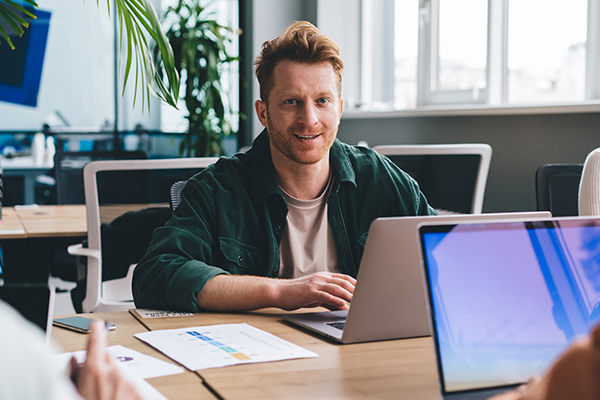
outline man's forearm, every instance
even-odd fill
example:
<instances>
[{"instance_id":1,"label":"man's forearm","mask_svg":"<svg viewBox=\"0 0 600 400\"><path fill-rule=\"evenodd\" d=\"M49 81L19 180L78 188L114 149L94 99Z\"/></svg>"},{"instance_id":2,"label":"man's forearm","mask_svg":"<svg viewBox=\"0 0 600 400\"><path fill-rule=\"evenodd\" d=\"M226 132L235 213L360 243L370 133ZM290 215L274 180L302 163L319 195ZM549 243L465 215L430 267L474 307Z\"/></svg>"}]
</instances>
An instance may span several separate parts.
<instances>
[{"instance_id":1,"label":"man's forearm","mask_svg":"<svg viewBox=\"0 0 600 400\"><path fill-rule=\"evenodd\" d=\"M205 310L218 311L245 311L268 307L277 307L287 310L292 310L304 307L323 306L332 309L346 309L352 298L356 281L355 279L347 275L336 273L321 272L294 279L280 279L252 276L220 275L215 276L209 280L197 298L199 307Z\"/></svg>"},{"instance_id":2,"label":"man's forearm","mask_svg":"<svg viewBox=\"0 0 600 400\"><path fill-rule=\"evenodd\" d=\"M205 310L214 311L245 311L268 307L276 306L277 302L276 297L276 284L275 280L271 278L252 276L222 275L217 275L209 280L197 298L199 307Z\"/></svg>"}]
</instances>

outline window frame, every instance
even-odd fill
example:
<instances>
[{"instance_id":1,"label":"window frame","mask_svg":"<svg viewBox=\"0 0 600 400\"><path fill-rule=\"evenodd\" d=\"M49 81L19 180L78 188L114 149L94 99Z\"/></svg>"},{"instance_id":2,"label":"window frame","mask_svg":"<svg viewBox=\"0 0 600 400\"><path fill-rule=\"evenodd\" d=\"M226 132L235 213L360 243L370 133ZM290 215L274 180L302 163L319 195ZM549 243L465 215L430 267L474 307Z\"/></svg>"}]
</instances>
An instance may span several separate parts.
<instances>
[{"instance_id":1,"label":"window frame","mask_svg":"<svg viewBox=\"0 0 600 400\"><path fill-rule=\"evenodd\" d=\"M509 0L488 0L486 72L486 87L479 90L479 98L473 99L473 90L437 91L431 87L431 77L434 70L438 44L432 40L437 34L439 15L439 0L419 0L419 21L417 69L417 107L410 109L393 109L393 101L386 105L376 107L372 98L365 93L365 88L379 84L373 73L367 74L370 69L363 64L357 81L349 84L362 89L351 95L356 99L352 104L347 104L344 115L351 118L372 116L384 113L388 116L421 115L491 115L514 114L567 113L600 112L600 0L587 0L586 75L585 96L583 101L555 103L530 103L526 104L508 103L508 14ZM364 60L367 54L374 54L373 50L368 53L365 49L367 45L365 38L365 22L361 21L360 43L354 51ZM363 6L376 0L353 0ZM391 14L389 7L383 13ZM346 47L345 59L349 53ZM349 83L345 80L345 87Z\"/></svg>"}]
</instances>

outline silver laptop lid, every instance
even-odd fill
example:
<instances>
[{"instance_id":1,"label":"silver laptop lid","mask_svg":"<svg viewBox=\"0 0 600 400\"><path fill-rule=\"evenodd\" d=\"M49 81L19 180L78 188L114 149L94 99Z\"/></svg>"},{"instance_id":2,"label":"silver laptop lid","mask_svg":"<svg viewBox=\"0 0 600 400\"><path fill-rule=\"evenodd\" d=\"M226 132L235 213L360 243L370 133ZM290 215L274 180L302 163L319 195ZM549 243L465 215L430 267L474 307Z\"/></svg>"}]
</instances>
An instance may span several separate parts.
<instances>
[{"instance_id":1,"label":"silver laptop lid","mask_svg":"<svg viewBox=\"0 0 600 400\"><path fill-rule=\"evenodd\" d=\"M598 317L600 296L600 218L559 218L546 221L420 226L419 230L429 298L434 340L443 397L449 397L453 394L468 394L483 389L506 387L527 381L531 376L541 373L562 350L577 336L587 333Z\"/></svg>"},{"instance_id":2,"label":"silver laptop lid","mask_svg":"<svg viewBox=\"0 0 600 400\"><path fill-rule=\"evenodd\" d=\"M550 212L522 212L517 213L462 214L446 215L378 218L371 224L357 280L358 280L342 339L346 343L426 336L430 334L426 292L424 284L417 233L417 226L424 221L434 221L438 224L450 224L467 221L546 219L551 217Z\"/></svg>"}]
</instances>

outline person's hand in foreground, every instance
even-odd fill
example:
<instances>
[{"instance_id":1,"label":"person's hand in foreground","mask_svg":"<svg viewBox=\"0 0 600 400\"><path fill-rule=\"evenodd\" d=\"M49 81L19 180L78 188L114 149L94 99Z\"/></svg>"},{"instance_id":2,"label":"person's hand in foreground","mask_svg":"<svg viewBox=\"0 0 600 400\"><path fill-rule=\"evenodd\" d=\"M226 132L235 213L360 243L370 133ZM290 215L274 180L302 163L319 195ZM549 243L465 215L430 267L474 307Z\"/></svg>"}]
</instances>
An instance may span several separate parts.
<instances>
[{"instance_id":1,"label":"person's hand in foreground","mask_svg":"<svg viewBox=\"0 0 600 400\"><path fill-rule=\"evenodd\" d=\"M80 395L87 400L99 400L142 399L135 387L121 372L115 360L109 353L106 348L107 342L107 332L104 322L100 320L95 320L90 326L91 331L89 337L86 362L80 367L74 358L71 359L71 378L75 384Z\"/></svg>"},{"instance_id":2,"label":"person's hand in foreground","mask_svg":"<svg viewBox=\"0 0 600 400\"><path fill-rule=\"evenodd\" d=\"M527 384L516 389L493 397L489 400L595 400L600 399L600 323L592 331L589 337L576 341L559 357L548 371L540 378L534 379Z\"/></svg>"}]
</instances>

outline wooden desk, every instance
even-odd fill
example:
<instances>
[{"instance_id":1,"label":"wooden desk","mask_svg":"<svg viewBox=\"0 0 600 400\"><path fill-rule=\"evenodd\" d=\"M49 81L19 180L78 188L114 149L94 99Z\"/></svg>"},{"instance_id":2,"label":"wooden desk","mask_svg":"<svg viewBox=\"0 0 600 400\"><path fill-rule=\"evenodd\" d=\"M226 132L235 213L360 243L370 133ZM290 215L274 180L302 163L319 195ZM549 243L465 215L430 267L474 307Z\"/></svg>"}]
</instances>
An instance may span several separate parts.
<instances>
[{"instance_id":1,"label":"wooden desk","mask_svg":"<svg viewBox=\"0 0 600 400\"><path fill-rule=\"evenodd\" d=\"M341 345L291 326L280 317L283 311L276 309L264 309L256 312L239 314L217 313L200 313L190 317L143 319L142 323L150 330L171 329L196 326L245 322L319 354L318 358L242 365L196 371L198 375L223 399L365 399L369 398L384 399L440 399L432 338L424 338Z\"/></svg>"},{"instance_id":2,"label":"wooden desk","mask_svg":"<svg viewBox=\"0 0 600 400\"><path fill-rule=\"evenodd\" d=\"M39 206L35 207L27 206L7 207L2 209L2 223L0 223L0 239L3 250L4 260L4 281L9 282L47 282L51 260L57 250L66 252L66 248L71 244L80 243L87 235L87 222L85 205L55 205L53 206Z\"/></svg>"},{"instance_id":3,"label":"wooden desk","mask_svg":"<svg viewBox=\"0 0 600 400\"><path fill-rule=\"evenodd\" d=\"M5 207L2 211L2 218L0 224L0 239L22 239L28 237L21 221L17 215L14 209L10 207Z\"/></svg>"},{"instance_id":4,"label":"wooden desk","mask_svg":"<svg viewBox=\"0 0 600 400\"><path fill-rule=\"evenodd\" d=\"M83 237L87 236L87 224L86 209L85 205L44 205L46 206L31 207L27 206L23 207L16 206L14 210L21 222L29 238L40 237Z\"/></svg>"},{"instance_id":5,"label":"wooden desk","mask_svg":"<svg viewBox=\"0 0 600 400\"><path fill-rule=\"evenodd\" d=\"M170 363L174 362L156 350L135 338L133 335L148 330L127 312L79 314L93 319L101 319L111 322L118 326L116 330L109 332L107 345L111 346L119 344L142 353L146 354ZM193 400L213 400L218 399L203 385L201 377L185 369L184 373L149 379L147 381L163 394L170 399ZM86 349L88 337L89 336L57 327L53 327L52 338L64 351L70 352Z\"/></svg>"}]
</instances>

